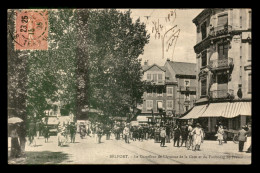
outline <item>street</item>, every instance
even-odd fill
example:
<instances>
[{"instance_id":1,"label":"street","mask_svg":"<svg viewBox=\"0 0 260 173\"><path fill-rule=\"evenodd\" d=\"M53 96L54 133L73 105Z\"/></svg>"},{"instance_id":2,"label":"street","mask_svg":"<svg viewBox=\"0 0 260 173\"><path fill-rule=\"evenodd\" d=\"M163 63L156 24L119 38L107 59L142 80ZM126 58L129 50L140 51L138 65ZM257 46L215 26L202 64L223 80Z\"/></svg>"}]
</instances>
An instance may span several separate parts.
<instances>
[{"instance_id":1,"label":"street","mask_svg":"<svg viewBox=\"0 0 260 173\"><path fill-rule=\"evenodd\" d=\"M77 134L75 143L69 143L61 148L57 144L57 136L51 136L48 143L45 143L43 137L37 138L36 147L28 146L28 142L26 145L26 159L9 160L9 164L251 164L251 153L244 152L240 153L238 151L238 145L229 140L227 144L218 145L218 141L204 141L201 147L201 151L195 151L189 150L185 147L173 147L173 142L169 143L166 143L166 147L160 147L160 143L154 143L154 140L134 141L130 140L130 144L126 144L123 140L115 140L112 134L112 139L106 140L104 135L102 138L102 143L97 144L94 137L88 137L81 139L78 134ZM8 151L10 152L10 138Z\"/></svg>"}]
</instances>

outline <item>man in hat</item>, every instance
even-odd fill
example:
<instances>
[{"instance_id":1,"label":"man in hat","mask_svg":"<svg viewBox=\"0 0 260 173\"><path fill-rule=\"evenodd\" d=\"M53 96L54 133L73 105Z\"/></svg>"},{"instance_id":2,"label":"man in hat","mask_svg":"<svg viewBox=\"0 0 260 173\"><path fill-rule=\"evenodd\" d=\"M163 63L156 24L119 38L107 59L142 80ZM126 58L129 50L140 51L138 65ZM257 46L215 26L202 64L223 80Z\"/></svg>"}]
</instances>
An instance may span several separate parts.
<instances>
[{"instance_id":1,"label":"man in hat","mask_svg":"<svg viewBox=\"0 0 260 173\"><path fill-rule=\"evenodd\" d=\"M164 148L165 144L166 132L165 127L162 127L162 128L160 132L161 143L160 144L161 148L163 146Z\"/></svg>"},{"instance_id":2,"label":"man in hat","mask_svg":"<svg viewBox=\"0 0 260 173\"><path fill-rule=\"evenodd\" d=\"M129 123L127 123L123 131L123 132L125 139L125 143L129 143L129 136L130 134Z\"/></svg>"},{"instance_id":3,"label":"man in hat","mask_svg":"<svg viewBox=\"0 0 260 173\"><path fill-rule=\"evenodd\" d=\"M244 144L246 140L247 131L245 130L246 128L246 126L242 126L242 128L239 132L238 134L239 148L239 152L243 152Z\"/></svg>"}]
</instances>

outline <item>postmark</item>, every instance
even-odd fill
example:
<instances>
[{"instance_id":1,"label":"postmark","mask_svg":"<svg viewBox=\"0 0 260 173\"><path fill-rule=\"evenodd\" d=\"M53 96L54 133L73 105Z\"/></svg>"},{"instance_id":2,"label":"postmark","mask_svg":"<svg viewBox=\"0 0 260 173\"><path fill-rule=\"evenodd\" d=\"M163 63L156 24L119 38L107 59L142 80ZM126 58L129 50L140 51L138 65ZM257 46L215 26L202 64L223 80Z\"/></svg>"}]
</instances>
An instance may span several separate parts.
<instances>
[{"instance_id":1,"label":"postmark","mask_svg":"<svg viewBox=\"0 0 260 173\"><path fill-rule=\"evenodd\" d=\"M15 13L16 16L15 21L15 27L14 36L13 38L15 42L14 47L15 45L15 50L48 50L48 11L46 10L17 10Z\"/></svg>"}]
</instances>

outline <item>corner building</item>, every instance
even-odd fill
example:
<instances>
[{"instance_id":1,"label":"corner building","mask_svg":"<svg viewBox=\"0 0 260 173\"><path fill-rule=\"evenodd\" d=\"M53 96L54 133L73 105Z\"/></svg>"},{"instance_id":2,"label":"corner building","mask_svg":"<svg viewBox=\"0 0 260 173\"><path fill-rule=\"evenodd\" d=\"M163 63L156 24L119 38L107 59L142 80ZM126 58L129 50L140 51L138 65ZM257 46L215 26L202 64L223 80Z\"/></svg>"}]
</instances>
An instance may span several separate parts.
<instances>
[{"instance_id":1,"label":"corner building","mask_svg":"<svg viewBox=\"0 0 260 173\"><path fill-rule=\"evenodd\" d=\"M231 131L238 130L244 125L251 123L251 48L251 9L204 9L198 16L193 19L193 23L197 26L197 42L194 48L196 54L197 68L196 67L198 84L197 89L197 99L195 105L192 110L187 113L182 119L200 122L202 126L205 130L207 135L211 135L216 133L216 125L220 122Z\"/></svg>"}]
</instances>

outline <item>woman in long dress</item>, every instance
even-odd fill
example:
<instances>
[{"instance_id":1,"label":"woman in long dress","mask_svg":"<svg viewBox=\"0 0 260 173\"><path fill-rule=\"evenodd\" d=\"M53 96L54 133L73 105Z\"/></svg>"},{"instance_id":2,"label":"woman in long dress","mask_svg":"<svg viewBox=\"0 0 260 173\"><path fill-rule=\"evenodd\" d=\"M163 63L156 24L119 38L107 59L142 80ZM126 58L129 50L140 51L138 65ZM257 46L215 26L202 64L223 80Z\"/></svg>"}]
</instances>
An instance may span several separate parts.
<instances>
[{"instance_id":1,"label":"woman in long dress","mask_svg":"<svg viewBox=\"0 0 260 173\"><path fill-rule=\"evenodd\" d=\"M223 137L224 133L224 129L223 129L222 125L220 125L217 132L217 138L218 136L217 140L219 141L219 145L222 145Z\"/></svg>"},{"instance_id":2,"label":"woman in long dress","mask_svg":"<svg viewBox=\"0 0 260 173\"><path fill-rule=\"evenodd\" d=\"M202 142L204 137L204 133L202 129L201 128L200 124L198 123L197 123L195 128L194 128L192 132L193 136L193 144L192 149L193 151L198 150L200 150L200 146Z\"/></svg>"}]
</instances>

